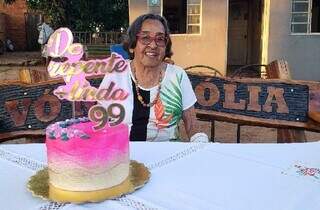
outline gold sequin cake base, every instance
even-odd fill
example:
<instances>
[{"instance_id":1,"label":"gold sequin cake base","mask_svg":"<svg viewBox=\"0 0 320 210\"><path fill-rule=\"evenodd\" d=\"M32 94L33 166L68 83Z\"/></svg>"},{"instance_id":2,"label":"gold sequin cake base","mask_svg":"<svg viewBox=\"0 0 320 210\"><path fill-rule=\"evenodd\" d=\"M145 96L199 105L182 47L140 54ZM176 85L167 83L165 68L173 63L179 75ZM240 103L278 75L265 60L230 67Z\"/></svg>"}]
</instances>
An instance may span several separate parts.
<instances>
[{"instance_id":1,"label":"gold sequin cake base","mask_svg":"<svg viewBox=\"0 0 320 210\"><path fill-rule=\"evenodd\" d=\"M50 185L49 181L48 168L45 168L39 171L34 175L30 177L27 186L28 190L36 197L39 197L45 200L50 200L58 202L84 203L87 202L100 202L109 199L113 199L132 192L142 187L146 184L150 177L150 173L148 169L143 164L133 160L130 160L130 170L128 178L120 184L110 188L101 190L84 192L79 192L63 190Z\"/></svg>"}]
</instances>

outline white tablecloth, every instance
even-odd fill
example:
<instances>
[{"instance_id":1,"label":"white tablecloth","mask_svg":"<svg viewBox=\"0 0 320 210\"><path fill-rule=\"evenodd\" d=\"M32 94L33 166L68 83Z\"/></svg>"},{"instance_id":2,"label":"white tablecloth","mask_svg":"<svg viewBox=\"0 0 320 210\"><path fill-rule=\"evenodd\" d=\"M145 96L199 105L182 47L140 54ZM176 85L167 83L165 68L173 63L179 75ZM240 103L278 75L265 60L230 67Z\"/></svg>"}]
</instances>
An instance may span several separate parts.
<instances>
[{"instance_id":1,"label":"white tablecloth","mask_svg":"<svg viewBox=\"0 0 320 210\"><path fill-rule=\"evenodd\" d=\"M320 210L320 142L295 144L217 144L173 143L169 142L163 143L130 143L131 158L143 163L151 170L151 179L144 187L132 194L124 196L118 199L99 203L78 205L72 204L63 204L46 201L34 197L26 190L26 181L38 170L46 165L45 145L41 144L9 145L0 145L0 210L83 210L92 209L96 210L117 209L162 209L185 210L194 209L217 210Z\"/></svg>"}]
</instances>

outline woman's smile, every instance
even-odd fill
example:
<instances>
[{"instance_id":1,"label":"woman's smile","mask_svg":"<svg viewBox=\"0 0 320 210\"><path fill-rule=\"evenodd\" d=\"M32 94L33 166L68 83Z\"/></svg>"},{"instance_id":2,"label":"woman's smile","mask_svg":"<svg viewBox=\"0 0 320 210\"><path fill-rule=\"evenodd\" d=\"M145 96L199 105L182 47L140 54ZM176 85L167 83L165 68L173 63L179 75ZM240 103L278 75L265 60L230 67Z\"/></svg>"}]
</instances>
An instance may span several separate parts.
<instances>
[{"instance_id":1,"label":"woman's smile","mask_svg":"<svg viewBox=\"0 0 320 210\"><path fill-rule=\"evenodd\" d=\"M159 53L152 51L154 52L146 52L145 55L147 55L149 57L153 58L158 56L159 54Z\"/></svg>"}]
</instances>

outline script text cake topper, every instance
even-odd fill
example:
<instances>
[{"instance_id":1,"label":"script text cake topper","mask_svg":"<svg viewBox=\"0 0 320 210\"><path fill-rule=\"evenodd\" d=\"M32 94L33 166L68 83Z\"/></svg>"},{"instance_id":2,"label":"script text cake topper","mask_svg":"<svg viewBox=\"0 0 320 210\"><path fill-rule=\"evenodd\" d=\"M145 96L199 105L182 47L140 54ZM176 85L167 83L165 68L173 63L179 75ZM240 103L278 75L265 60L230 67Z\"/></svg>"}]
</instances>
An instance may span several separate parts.
<instances>
[{"instance_id":1,"label":"script text cake topper","mask_svg":"<svg viewBox=\"0 0 320 210\"><path fill-rule=\"evenodd\" d=\"M65 99L71 101L104 101L102 100L123 101L128 97L128 92L121 88L117 88L115 82L111 81L108 87L98 89L92 86L86 79L87 76L95 76L109 74L109 73L120 74L126 70L128 63L118 54L114 53L109 57L105 59L100 59L84 61L81 59L84 53L83 46L79 43L73 43L73 36L71 31L67 28L58 28L50 37L47 44L47 52L49 56L53 58L50 62L47 69L51 77L56 78L62 77L66 83L54 90L54 94L61 100ZM96 105L90 108L88 115L89 119L98 124L92 128L97 129L102 129L105 125L114 126L119 124L124 120L125 114L125 109L120 103L112 103L107 107Z\"/></svg>"}]
</instances>

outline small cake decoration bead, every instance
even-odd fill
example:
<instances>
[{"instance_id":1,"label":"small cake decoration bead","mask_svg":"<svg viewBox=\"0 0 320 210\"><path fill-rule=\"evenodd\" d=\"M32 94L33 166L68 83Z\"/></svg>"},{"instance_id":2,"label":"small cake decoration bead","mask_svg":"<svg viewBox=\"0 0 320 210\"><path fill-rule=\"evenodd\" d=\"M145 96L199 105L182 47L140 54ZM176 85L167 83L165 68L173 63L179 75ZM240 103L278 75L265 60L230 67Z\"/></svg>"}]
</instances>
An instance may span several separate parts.
<instances>
[{"instance_id":1,"label":"small cake decoration bead","mask_svg":"<svg viewBox=\"0 0 320 210\"><path fill-rule=\"evenodd\" d=\"M68 133L63 133L65 132L61 133L61 140L66 141L70 140L69 139L68 135L66 134Z\"/></svg>"},{"instance_id":2,"label":"small cake decoration bead","mask_svg":"<svg viewBox=\"0 0 320 210\"><path fill-rule=\"evenodd\" d=\"M54 131L50 131L49 134L49 138L52 139L56 139Z\"/></svg>"},{"instance_id":3,"label":"small cake decoration bead","mask_svg":"<svg viewBox=\"0 0 320 210\"><path fill-rule=\"evenodd\" d=\"M67 126L67 124L63 122L60 122L59 126L62 128L66 128Z\"/></svg>"},{"instance_id":4,"label":"small cake decoration bead","mask_svg":"<svg viewBox=\"0 0 320 210\"><path fill-rule=\"evenodd\" d=\"M88 122L90 120L86 117L83 117L79 118L80 122L85 123L83 122Z\"/></svg>"},{"instance_id":5,"label":"small cake decoration bead","mask_svg":"<svg viewBox=\"0 0 320 210\"><path fill-rule=\"evenodd\" d=\"M70 123L74 124L76 121L76 119L72 118L71 120L70 118Z\"/></svg>"},{"instance_id":6,"label":"small cake decoration bead","mask_svg":"<svg viewBox=\"0 0 320 210\"><path fill-rule=\"evenodd\" d=\"M82 134L81 133L80 138L84 140L89 139L90 139L90 136L86 134Z\"/></svg>"},{"instance_id":7,"label":"small cake decoration bead","mask_svg":"<svg viewBox=\"0 0 320 210\"><path fill-rule=\"evenodd\" d=\"M66 126L69 126L73 124L71 120L67 119L65 122Z\"/></svg>"}]
</instances>

